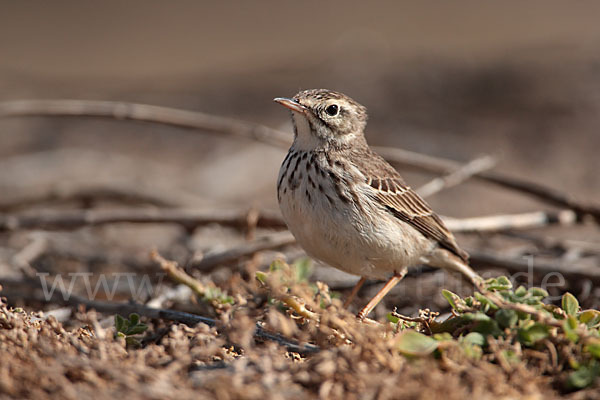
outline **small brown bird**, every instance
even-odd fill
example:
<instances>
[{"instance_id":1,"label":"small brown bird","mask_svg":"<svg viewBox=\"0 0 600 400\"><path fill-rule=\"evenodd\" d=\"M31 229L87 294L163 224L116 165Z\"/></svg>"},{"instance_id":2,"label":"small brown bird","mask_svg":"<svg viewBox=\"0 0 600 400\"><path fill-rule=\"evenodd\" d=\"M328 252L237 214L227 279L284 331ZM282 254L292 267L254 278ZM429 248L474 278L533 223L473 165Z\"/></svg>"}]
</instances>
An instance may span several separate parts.
<instances>
[{"instance_id":1,"label":"small brown bird","mask_svg":"<svg viewBox=\"0 0 600 400\"><path fill-rule=\"evenodd\" d=\"M381 300L405 275L408 267L424 264L461 272L477 287L482 280L468 265L468 254L458 247L454 237L423 199L407 185L397 171L381 157L369 148L364 136L367 117L366 108L344 94L324 89L303 90L291 98L277 98L273 100L291 110L295 138L281 166L277 184L278 200L286 224L299 243L309 255L343 271L361 276L344 305L349 304L367 278L386 279L387 283L357 315L361 319L368 315Z\"/></svg>"}]
</instances>

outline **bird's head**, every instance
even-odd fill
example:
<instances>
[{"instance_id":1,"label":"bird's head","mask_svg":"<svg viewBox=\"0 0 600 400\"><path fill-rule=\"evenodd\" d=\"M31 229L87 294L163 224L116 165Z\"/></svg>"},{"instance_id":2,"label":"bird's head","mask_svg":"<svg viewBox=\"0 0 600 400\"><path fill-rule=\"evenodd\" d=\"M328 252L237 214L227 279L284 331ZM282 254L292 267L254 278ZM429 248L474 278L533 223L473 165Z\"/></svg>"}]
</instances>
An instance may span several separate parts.
<instances>
[{"instance_id":1,"label":"bird's head","mask_svg":"<svg viewBox=\"0 0 600 400\"><path fill-rule=\"evenodd\" d=\"M351 146L355 140L364 141L364 130L367 119L366 108L344 94L324 89L313 89L299 92L292 98L277 98L273 100L291 110L295 136L295 146L310 150L331 146L338 147Z\"/></svg>"}]
</instances>

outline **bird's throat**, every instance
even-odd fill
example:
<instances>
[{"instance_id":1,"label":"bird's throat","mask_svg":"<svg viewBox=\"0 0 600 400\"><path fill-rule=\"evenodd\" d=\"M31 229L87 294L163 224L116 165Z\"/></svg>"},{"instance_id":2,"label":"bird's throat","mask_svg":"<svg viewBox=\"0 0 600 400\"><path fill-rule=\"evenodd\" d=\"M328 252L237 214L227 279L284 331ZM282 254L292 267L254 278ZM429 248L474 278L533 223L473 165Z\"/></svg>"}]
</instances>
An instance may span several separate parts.
<instances>
[{"instance_id":1,"label":"bird's throat","mask_svg":"<svg viewBox=\"0 0 600 400\"><path fill-rule=\"evenodd\" d=\"M292 116L295 129L295 133L294 148L301 150L313 150L318 148L322 145L321 141L312 130L312 127L307 118L303 114L296 112L292 112Z\"/></svg>"}]
</instances>

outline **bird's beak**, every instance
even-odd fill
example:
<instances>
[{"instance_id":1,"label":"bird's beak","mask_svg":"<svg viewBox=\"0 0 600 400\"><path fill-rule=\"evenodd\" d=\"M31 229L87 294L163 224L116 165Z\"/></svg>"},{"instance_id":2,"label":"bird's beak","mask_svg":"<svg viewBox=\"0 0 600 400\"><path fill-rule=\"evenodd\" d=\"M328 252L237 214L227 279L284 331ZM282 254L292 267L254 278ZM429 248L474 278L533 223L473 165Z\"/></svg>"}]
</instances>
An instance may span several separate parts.
<instances>
[{"instance_id":1,"label":"bird's beak","mask_svg":"<svg viewBox=\"0 0 600 400\"><path fill-rule=\"evenodd\" d=\"M276 98L275 97L274 102L278 103L291 110L297 112L304 114L306 113L308 109L302 105L292 99L286 98Z\"/></svg>"}]
</instances>

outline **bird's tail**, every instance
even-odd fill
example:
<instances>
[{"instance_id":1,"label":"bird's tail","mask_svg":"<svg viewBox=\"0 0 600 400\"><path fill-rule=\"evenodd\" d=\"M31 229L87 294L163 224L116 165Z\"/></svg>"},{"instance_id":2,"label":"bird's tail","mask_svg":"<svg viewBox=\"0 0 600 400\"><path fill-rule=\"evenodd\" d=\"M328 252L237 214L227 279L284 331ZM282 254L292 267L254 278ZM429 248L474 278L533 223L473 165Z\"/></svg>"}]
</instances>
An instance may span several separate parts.
<instances>
[{"instance_id":1,"label":"bird's tail","mask_svg":"<svg viewBox=\"0 0 600 400\"><path fill-rule=\"evenodd\" d=\"M428 257L428 264L451 271L455 271L459 272L473 284L475 288L481 291L484 289L484 279L468 265L468 263L454 254L444 249L438 248Z\"/></svg>"}]
</instances>

